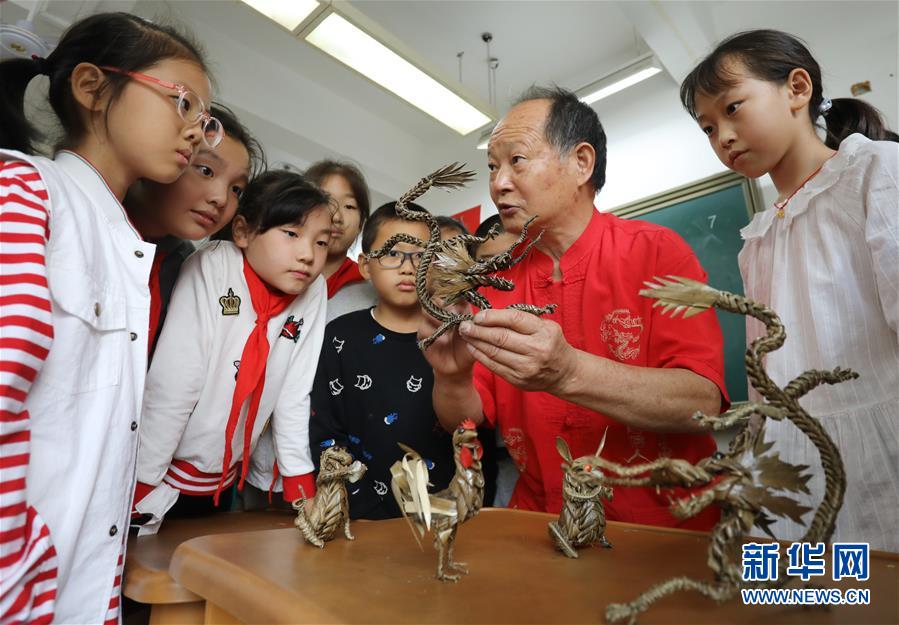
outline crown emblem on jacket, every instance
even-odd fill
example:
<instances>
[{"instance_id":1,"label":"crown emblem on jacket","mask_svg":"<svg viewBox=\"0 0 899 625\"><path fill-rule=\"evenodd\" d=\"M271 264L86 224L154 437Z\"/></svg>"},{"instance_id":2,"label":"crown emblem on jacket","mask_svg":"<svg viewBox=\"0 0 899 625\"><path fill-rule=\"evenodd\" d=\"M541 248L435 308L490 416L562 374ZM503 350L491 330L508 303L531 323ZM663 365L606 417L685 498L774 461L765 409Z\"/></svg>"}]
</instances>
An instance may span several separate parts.
<instances>
[{"instance_id":1,"label":"crown emblem on jacket","mask_svg":"<svg viewBox=\"0 0 899 625\"><path fill-rule=\"evenodd\" d=\"M234 294L232 288L229 288L227 294L219 298L219 302L222 308L222 315L226 316L231 315L239 315L239 308L241 301L240 297Z\"/></svg>"}]
</instances>

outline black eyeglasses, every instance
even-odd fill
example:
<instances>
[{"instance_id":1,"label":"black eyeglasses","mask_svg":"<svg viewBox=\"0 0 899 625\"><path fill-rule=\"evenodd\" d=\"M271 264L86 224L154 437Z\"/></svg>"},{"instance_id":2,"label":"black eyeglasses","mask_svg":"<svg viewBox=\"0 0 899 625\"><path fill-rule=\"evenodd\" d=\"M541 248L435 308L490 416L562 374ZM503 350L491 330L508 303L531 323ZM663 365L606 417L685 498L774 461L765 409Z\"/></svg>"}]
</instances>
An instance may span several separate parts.
<instances>
[{"instance_id":1,"label":"black eyeglasses","mask_svg":"<svg viewBox=\"0 0 899 625\"><path fill-rule=\"evenodd\" d=\"M412 264L413 268L417 268L425 252L403 252L396 250L390 250L387 254L378 257L378 261L381 266L388 269L396 269L401 267L408 260Z\"/></svg>"}]
</instances>

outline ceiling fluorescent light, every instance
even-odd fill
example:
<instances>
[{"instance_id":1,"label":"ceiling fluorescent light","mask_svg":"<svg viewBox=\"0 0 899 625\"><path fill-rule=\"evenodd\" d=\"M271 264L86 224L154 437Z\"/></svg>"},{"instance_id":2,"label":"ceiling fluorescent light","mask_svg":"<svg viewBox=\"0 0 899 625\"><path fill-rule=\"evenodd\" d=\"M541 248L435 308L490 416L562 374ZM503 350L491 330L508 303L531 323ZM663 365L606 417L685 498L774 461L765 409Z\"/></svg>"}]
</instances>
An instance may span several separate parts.
<instances>
[{"instance_id":1,"label":"ceiling fluorescent light","mask_svg":"<svg viewBox=\"0 0 899 625\"><path fill-rule=\"evenodd\" d=\"M656 60L654 56L648 55L588 85L577 92L581 101L591 104L640 82L662 71L660 64Z\"/></svg>"},{"instance_id":2,"label":"ceiling fluorescent light","mask_svg":"<svg viewBox=\"0 0 899 625\"><path fill-rule=\"evenodd\" d=\"M305 40L464 136L492 121L490 117L416 66L340 14L333 12L320 22L305 36Z\"/></svg>"},{"instance_id":3,"label":"ceiling fluorescent light","mask_svg":"<svg viewBox=\"0 0 899 625\"><path fill-rule=\"evenodd\" d=\"M246 4L292 32L310 15L319 7L320 3L316 0L240 0Z\"/></svg>"}]
</instances>

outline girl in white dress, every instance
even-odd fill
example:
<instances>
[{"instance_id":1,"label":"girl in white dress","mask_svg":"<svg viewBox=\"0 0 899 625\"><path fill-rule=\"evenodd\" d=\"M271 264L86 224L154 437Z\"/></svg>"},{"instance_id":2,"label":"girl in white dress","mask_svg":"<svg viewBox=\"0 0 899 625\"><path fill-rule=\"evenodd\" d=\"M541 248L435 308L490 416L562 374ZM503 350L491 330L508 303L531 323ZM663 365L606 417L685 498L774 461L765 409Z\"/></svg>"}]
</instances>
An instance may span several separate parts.
<instances>
[{"instance_id":1,"label":"girl in white dress","mask_svg":"<svg viewBox=\"0 0 899 625\"><path fill-rule=\"evenodd\" d=\"M735 35L724 41L692 71L681 86L681 101L707 135L714 151L727 167L752 179L769 173L780 196L773 206L755 216L741 232L745 242L738 259L747 296L775 308L785 324L788 336L783 348L767 356L767 372L781 387L807 369L852 368L861 378L833 386L820 386L801 399L801 404L823 424L841 451L847 477L845 497L832 541L868 541L873 549L899 551L899 375L897 320L899 316L899 145L896 134L886 129L878 111L859 99L827 99L823 95L820 67L800 40L780 31L758 30ZM816 507L823 493L823 475L817 449L790 422L767 421L766 434L787 461L812 466L811 497L802 503ZM798 540L806 528L779 518L772 530L780 540ZM765 333L760 321L747 321L748 342ZM816 122L823 117L826 140L818 137Z\"/></svg>"}]
</instances>

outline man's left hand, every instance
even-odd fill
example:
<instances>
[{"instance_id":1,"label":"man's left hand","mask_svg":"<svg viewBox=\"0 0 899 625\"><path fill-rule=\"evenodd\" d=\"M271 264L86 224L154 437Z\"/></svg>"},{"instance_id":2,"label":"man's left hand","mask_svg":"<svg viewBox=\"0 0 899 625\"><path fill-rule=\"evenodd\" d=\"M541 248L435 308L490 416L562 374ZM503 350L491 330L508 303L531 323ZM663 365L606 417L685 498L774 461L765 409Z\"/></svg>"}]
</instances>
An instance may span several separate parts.
<instances>
[{"instance_id":1,"label":"man's left hand","mask_svg":"<svg viewBox=\"0 0 899 625\"><path fill-rule=\"evenodd\" d=\"M543 391L556 394L574 370L576 351L566 340L560 326L553 321L514 309L491 309L478 312L473 322L463 322L459 330L475 359L490 370L518 388L529 391Z\"/></svg>"}]
</instances>

